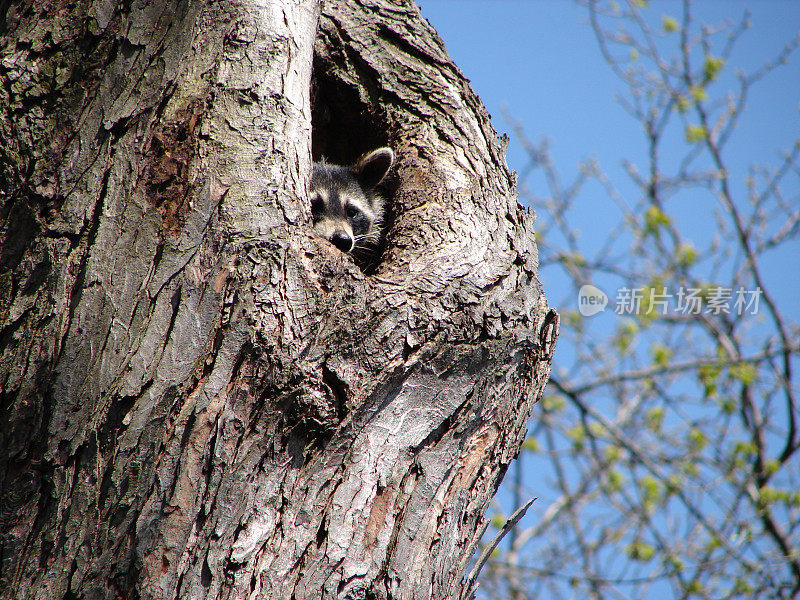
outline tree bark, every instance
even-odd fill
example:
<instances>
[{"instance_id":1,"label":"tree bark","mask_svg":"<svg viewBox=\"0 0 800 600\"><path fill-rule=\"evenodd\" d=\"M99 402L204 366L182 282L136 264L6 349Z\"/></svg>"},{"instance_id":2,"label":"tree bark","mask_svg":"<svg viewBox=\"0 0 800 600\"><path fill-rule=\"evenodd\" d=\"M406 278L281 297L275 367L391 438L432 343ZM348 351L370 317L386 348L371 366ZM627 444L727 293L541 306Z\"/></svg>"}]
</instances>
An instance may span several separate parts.
<instances>
[{"instance_id":1,"label":"tree bark","mask_svg":"<svg viewBox=\"0 0 800 600\"><path fill-rule=\"evenodd\" d=\"M525 422L547 379L557 325L538 284L532 216L517 204L511 176L487 114L413 3L384 0L327 2L321 12L315 0L247 0L115 3L108 1L66 3L12 2L0 27L0 195L2 202L0 289L0 588L2 597L31 599L204 598L460 598L471 594L463 575L479 539L484 511L525 436ZM361 266L312 233L306 193L312 154L343 163L380 144L390 144L399 159L387 189L390 207L385 245L373 264Z\"/></svg>"}]
</instances>

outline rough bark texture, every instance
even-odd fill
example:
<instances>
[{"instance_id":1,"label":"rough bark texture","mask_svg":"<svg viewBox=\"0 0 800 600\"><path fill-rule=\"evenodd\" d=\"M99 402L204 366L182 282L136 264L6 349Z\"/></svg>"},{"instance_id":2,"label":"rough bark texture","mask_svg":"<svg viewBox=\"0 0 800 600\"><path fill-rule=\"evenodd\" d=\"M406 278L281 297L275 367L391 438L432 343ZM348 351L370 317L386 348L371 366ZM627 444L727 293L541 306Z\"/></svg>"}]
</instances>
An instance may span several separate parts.
<instances>
[{"instance_id":1,"label":"rough bark texture","mask_svg":"<svg viewBox=\"0 0 800 600\"><path fill-rule=\"evenodd\" d=\"M489 117L414 4L387 0L327 2L321 13L315 0L248 0L118 3L29 1L11 3L0 26L0 243L0 596L19 599L130 598L455 598L469 594L462 581L489 501L524 438L526 420L548 376L556 325L538 285L531 215L520 208ZM386 191L391 205L385 247L374 264L360 266L311 233L306 195L312 145L314 153L342 163L381 143L393 146L399 161Z\"/></svg>"}]
</instances>

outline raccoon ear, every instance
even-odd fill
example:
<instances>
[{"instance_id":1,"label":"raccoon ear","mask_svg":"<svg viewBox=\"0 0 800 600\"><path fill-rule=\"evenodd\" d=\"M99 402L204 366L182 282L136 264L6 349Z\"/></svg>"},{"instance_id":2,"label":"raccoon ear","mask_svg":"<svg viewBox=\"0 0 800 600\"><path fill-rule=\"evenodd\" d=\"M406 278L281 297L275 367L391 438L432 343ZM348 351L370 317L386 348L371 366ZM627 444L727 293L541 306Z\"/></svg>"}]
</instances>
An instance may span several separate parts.
<instances>
[{"instance_id":1,"label":"raccoon ear","mask_svg":"<svg viewBox=\"0 0 800 600\"><path fill-rule=\"evenodd\" d=\"M389 147L381 147L367 154L360 159L352 169L361 184L366 188L373 188L379 184L385 177L394 162L394 153Z\"/></svg>"}]
</instances>

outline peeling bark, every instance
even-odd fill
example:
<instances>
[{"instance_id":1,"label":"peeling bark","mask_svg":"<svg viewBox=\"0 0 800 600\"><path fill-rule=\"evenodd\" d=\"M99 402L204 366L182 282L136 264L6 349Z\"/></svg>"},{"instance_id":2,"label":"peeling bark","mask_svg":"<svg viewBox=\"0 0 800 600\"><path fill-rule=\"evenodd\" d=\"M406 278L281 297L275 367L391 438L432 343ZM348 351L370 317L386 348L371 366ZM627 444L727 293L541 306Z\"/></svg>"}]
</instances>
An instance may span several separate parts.
<instances>
[{"instance_id":1,"label":"peeling bark","mask_svg":"<svg viewBox=\"0 0 800 600\"><path fill-rule=\"evenodd\" d=\"M489 501L524 438L527 418L547 380L556 326L537 281L532 217L518 205L503 153L485 110L413 3L386 0L338 1L282 0L121 4L99 0L84 3L12 2L0 27L0 195L2 199L0 301L0 596L19 599L93 598L468 598L463 580ZM386 189L390 201L386 241L374 264L360 266L312 233L306 193L312 155L343 163L382 143L392 146L399 160Z\"/></svg>"}]
</instances>

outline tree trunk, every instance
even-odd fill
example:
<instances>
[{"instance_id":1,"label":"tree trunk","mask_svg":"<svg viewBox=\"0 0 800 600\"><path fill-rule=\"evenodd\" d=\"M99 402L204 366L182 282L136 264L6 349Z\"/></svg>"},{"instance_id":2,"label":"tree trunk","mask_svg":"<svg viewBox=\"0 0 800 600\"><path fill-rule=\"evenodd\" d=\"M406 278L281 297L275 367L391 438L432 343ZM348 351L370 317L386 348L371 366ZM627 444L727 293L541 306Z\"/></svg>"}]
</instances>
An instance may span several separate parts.
<instances>
[{"instance_id":1,"label":"tree trunk","mask_svg":"<svg viewBox=\"0 0 800 600\"><path fill-rule=\"evenodd\" d=\"M245 0L117 3L13 1L0 25L0 195L2 202L0 289L0 596L23 599L459 598L470 594L463 575L480 536L484 511L525 435L525 422L547 379L556 325L538 284L531 215L518 206L502 149L481 104L413 3L384 0L327 2L321 14L316 0ZM387 189L390 207L383 250L372 265L360 265L312 233L306 192L312 156L313 151L341 164L378 145L390 144L399 159Z\"/></svg>"}]
</instances>

